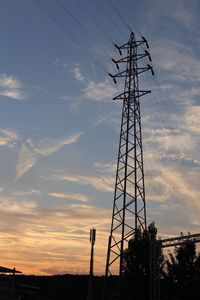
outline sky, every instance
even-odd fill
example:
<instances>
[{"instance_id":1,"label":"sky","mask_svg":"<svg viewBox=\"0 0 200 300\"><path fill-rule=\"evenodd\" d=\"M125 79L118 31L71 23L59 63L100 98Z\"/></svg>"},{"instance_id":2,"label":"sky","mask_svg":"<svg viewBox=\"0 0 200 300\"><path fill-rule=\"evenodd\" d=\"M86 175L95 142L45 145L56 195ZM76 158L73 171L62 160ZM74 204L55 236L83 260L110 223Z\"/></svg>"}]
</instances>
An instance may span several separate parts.
<instances>
[{"instance_id":1,"label":"sky","mask_svg":"<svg viewBox=\"0 0 200 300\"><path fill-rule=\"evenodd\" d=\"M44 275L69 273L76 274L87 274L89 269L90 244L89 239L90 228L97 228L94 270L96 275L104 274L108 237L110 228L121 115L121 102L111 100L123 90L123 82L119 81L116 87L108 73L116 74L117 70L110 60L118 55L114 48L113 43L121 45L128 41L131 29L139 39L141 35L145 36L149 43L155 75L145 74L140 83L141 88L151 90L151 94L141 98L141 107L147 213L148 223L155 221L158 228L158 236L163 237L177 236L181 233L198 233L200 229L200 188L199 184L200 166L200 30L200 4L198 0L108 0L19 0L1 0L0 7L0 158L0 235L1 265L11 268L15 267L24 273Z\"/></svg>"}]
</instances>

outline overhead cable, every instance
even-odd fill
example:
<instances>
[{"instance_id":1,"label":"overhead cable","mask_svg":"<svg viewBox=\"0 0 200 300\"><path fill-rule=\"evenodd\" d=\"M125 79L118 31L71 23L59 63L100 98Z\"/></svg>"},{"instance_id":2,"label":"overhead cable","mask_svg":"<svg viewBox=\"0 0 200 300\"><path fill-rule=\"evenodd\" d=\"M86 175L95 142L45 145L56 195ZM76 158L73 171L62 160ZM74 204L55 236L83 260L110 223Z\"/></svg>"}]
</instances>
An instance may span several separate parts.
<instances>
[{"instance_id":1,"label":"overhead cable","mask_svg":"<svg viewBox=\"0 0 200 300\"><path fill-rule=\"evenodd\" d=\"M38 7L56 24L64 34L70 38L75 44L79 46L80 49L84 51L86 55L94 61L96 65L98 65L107 75L107 71L87 50L87 49L82 46L77 39L75 39L73 35L68 31L66 29L55 17L51 15L47 9L37 0L33 0Z\"/></svg>"},{"instance_id":2,"label":"overhead cable","mask_svg":"<svg viewBox=\"0 0 200 300\"><path fill-rule=\"evenodd\" d=\"M63 9L65 12L66 13L72 17L75 21L81 28L90 38L91 39L93 40L102 51L103 52L107 55L109 59L111 58L107 51L101 46L101 45L90 33L83 25L79 20L80 19L76 18L64 4L61 0L57 0L57 1Z\"/></svg>"}]
</instances>

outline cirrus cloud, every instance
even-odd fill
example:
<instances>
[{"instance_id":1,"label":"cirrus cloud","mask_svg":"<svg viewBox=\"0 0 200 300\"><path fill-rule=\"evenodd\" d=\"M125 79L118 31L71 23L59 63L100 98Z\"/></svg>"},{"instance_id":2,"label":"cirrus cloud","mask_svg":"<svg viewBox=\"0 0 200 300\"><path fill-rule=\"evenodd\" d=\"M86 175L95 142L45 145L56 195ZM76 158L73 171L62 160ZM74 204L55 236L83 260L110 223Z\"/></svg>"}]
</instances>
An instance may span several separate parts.
<instances>
[{"instance_id":1,"label":"cirrus cloud","mask_svg":"<svg viewBox=\"0 0 200 300\"><path fill-rule=\"evenodd\" d=\"M78 65L72 70L72 72L77 80L82 82L82 80L83 82L85 78L84 78L83 74L82 74L80 69Z\"/></svg>"},{"instance_id":2,"label":"cirrus cloud","mask_svg":"<svg viewBox=\"0 0 200 300\"><path fill-rule=\"evenodd\" d=\"M63 175L55 175L55 177L57 180L61 180L78 184L83 185L90 186L96 190L98 190L104 192L113 192L114 182L113 176L98 176L100 177L95 176L77 175L61 174Z\"/></svg>"},{"instance_id":3,"label":"cirrus cloud","mask_svg":"<svg viewBox=\"0 0 200 300\"><path fill-rule=\"evenodd\" d=\"M74 193L65 193L55 192L53 193L49 193L50 196L57 198L68 200L74 200L82 202L87 202L91 199L87 196L82 194Z\"/></svg>"},{"instance_id":4,"label":"cirrus cloud","mask_svg":"<svg viewBox=\"0 0 200 300\"><path fill-rule=\"evenodd\" d=\"M18 179L32 168L37 162L40 158L51 155L61 149L63 146L72 144L76 142L79 138L81 136L82 132L78 132L67 137L58 139L51 140L49 139L44 139L36 143L33 143L32 140L28 140L23 144L22 144L18 160L16 167L16 179Z\"/></svg>"},{"instance_id":5,"label":"cirrus cloud","mask_svg":"<svg viewBox=\"0 0 200 300\"><path fill-rule=\"evenodd\" d=\"M7 97L16 100L22 100L26 98L26 95L23 90L23 86L21 82L13 76L12 75L0 74L0 96Z\"/></svg>"},{"instance_id":6,"label":"cirrus cloud","mask_svg":"<svg viewBox=\"0 0 200 300\"><path fill-rule=\"evenodd\" d=\"M91 80L87 86L84 91L85 93L85 95L88 99L96 101L104 101L112 99L113 95L117 94L116 93L116 89L110 84L108 80L102 81L104 82L96 82Z\"/></svg>"},{"instance_id":7,"label":"cirrus cloud","mask_svg":"<svg viewBox=\"0 0 200 300\"><path fill-rule=\"evenodd\" d=\"M4 146L13 147L14 145L18 139L18 135L14 130L10 129L1 129L0 132L0 146Z\"/></svg>"}]
</instances>

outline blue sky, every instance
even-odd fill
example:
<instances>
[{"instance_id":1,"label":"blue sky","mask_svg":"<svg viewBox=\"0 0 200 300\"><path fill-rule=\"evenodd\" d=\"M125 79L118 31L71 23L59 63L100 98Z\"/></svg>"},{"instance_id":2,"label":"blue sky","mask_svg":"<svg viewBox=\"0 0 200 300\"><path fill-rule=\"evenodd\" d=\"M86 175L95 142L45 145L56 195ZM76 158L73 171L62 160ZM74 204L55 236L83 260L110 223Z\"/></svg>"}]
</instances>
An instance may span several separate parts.
<instances>
[{"instance_id":1,"label":"blue sky","mask_svg":"<svg viewBox=\"0 0 200 300\"><path fill-rule=\"evenodd\" d=\"M121 112L121 103L112 100L121 90L124 82L119 82L117 88L107 74L116 72L110 58L117 55L112 43L123 44L128 40L131 27L139 39L140 33L148 39L155 72L155 78L148 74L141 80L141 88L153 90L151 94L143 97L141 105L142 117L147 213L149 223L153 219L159 227L159 235L163 237L177 235L181 232L199 232L200 218L199 185L200 163L199 149L200 145L200 129L199 125L200 113L200 47L199 18L200 8L199 1L145 0L124 1L116 0L74 0L50 0L24 1L2 0L0 6L0 144L0 238L2 259L1 264L10 267L16 267L28 274L87 273L89 260L89 229L94 226L97 230L97 241L95 245L95 273L101 275L104 271L107 240L110 227Z\"/></svg>"}]
</instances>

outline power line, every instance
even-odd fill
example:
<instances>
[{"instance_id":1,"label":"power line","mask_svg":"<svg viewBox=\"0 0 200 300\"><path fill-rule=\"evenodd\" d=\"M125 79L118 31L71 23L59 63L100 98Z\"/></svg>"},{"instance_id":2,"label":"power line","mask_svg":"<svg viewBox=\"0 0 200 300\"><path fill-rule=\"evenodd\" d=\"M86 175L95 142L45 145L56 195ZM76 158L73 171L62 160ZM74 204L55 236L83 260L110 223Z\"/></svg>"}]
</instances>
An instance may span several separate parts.
<instances>
[{"instance_id":1,"label":"power line","mask_svg":"<svg viewBox=\"0 0 200 300\"><path fill-rule=\"evenodd\" d=\"M90 19L96 24L105 35L112 44L114 44L114 41L112 39L104 29L97 21L89 12L85 5L79 0L77 0L79 4L85 12Z\"/></svg>"},{"instance_id":2,"label":"power line","mask_svg":"<svg viewBox=\"0 0 200 300\"><path fill-rule=\"evenodd\" d=\"M118 31L123 37L124 38L125 38L124 34L121 30L121 28L117 25L116 24L113 20L113 19L107 12L102 5L101 6L97 0L95 2L97 6L101 9L108 19Z\"/></svg>"},{"instance_id":3,"label":"power line","mask_svg":"<svg viewBox=\"0 0 200 300\"><path fill-rule=\"evenodd\" d=\"M57 0L57 1L63 9L65 12L66 13L72 17L75 21L81 28L90 38L91 39L93 40L102 51L103 52L104 52L106 56L108 56L109 59L111 59L110 55L108 53L101 45L89 32L77 18L70 12L61 0Z\"/></svg>"},{"instance_id":4,"label":"power line","mask_svg":"<svg viewBox=\"0 0 200 300\"><path fill-rule=\"evenodd\" d=\"M126 28L127 26L127 29L131 32L132 31L128 24L127 23L124 18L121 14L121 12L117 9L116 4L117 3L113 4L110 4L112 3L108 2L110 5L114 10L116 14L125 26Z\"/></svg>"},{"instance_id":5,"label":"power line","mask_svg":"<svg viewBox=\"0 0 200 300\"><path fill-rule=\"evenodd\" d=\"M125 9L120 3L121 2L116 2L115 4L119 6L117 7L119 7L122 12L123 10L123 12L127 17L129 20L132 25L133 23L133 25L138 33L139 33L141 37L142 35L138 27L137 26L130 17L126 10Z\"/></svg>"},{"instance_id":6,"label":"power line","mask_svg":"<svg viewBox=\"0 0 200 300\"><path fill-rule=\"evenodd\" d=\"M38 7L56 24L64 34L70 38L75 44L79 46L80 49L84 51L87 56L95 62L95 64L99 66L106 74L108 73L106 69L88 52L73 36L70 32L68 32L64 26L53 16L49 13L47 9L37 0L33 0Z\"/></svg>"},{"instance_id":7,"label":"power line","mask_svg":"<svg viewBox=\"0 0 200 300\"><path fill-rule=\"evenodd\" d=\"M85 5L83 5L83 3L79 0L77 0L80 5L90 19L96 24L105 35L107 38L112 44L113 45L115 44L111 37L108 34L104 29L96 20L89 12ZM109 58L111 59L111 64L113 69L116 70L116 65L113 63L112 58L112 56L111 58L109 54ZM116 51L116 47L113 47L117 54L118 55L120 54L118 53L120 52Z\"/></svg>"}]
</instances>

